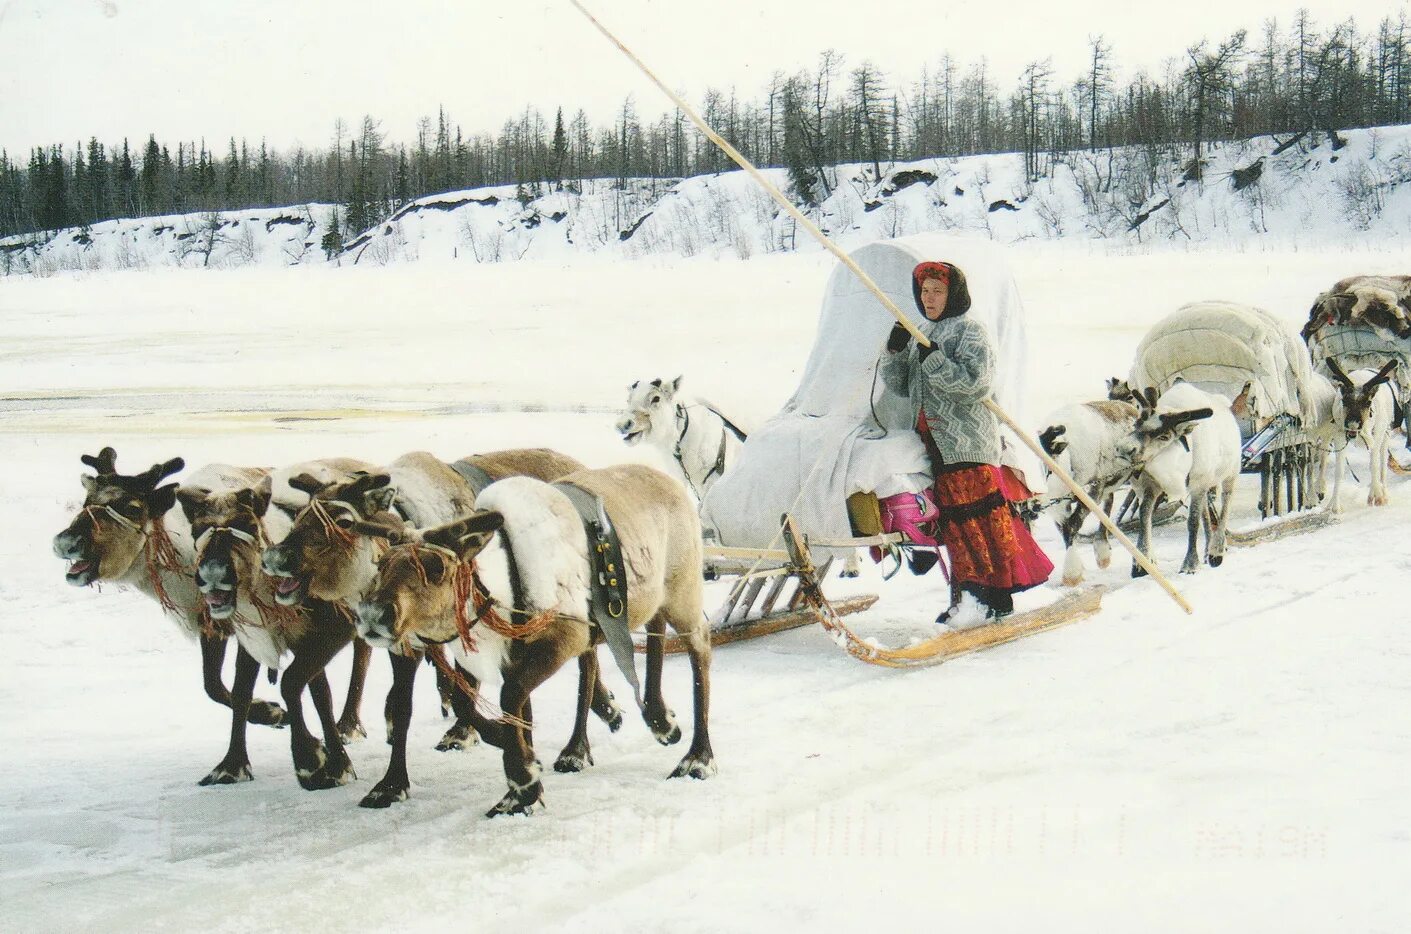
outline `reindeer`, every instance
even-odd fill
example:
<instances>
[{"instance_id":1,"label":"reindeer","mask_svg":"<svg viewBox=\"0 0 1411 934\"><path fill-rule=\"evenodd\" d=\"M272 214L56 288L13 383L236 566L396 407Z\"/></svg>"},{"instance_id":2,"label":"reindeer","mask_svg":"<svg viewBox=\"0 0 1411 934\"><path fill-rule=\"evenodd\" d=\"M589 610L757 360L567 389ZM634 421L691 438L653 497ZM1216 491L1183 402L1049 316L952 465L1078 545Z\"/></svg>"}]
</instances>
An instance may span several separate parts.
<instances>
[{"instance_id":1,"label":"reindeer","mask_svg":"<svg viewBox=\"0 0 1411 934\"><path fill-rule=\"evenodd\" d=\"M389 527L399 531L436 526L473 510L478 489L497 479L521 474L549 481L584 468L577 461L550 449L506 450L472 457L448 464L423 451L400 457L385 469L331 484L310 476L293 476L290 484L311 496L309 505L295 516L290 533L262 554L262 569L273 578L276 603L293 608L309 598L354 605L375 577ZM385 707L388 741L393 748L386 776L362 799L361 806L381 808L407 798L409 786L405 758L416 668L423 651L405 651L399 646L389 652L395 679ZM451 703L458 719L435 746L439 751L458 750L477 742L476 727L479 720L469 697L452 690ZM623 718L611 695L594 677L588 683L594 711L615 731ZM425 651L433 660L442 650L432 644Z\"/></svg>"},{"instance_id":2,"label":"reindeer","mask_svg":"<svg viewBox=\"0 0 1411 934\"><path fill-rule=\"evenodd\" d=\"M349 471L366 465L356 461L334 460L299 464L264 477L255 485L219 492L183 487L176 494L195 538L195 579L211 619L234 622L236 635L244 652L237 661L230 746L224 759L209 776L218 784L251 780L242 712L257 670L247 657L275 670L286 650L294 655L280 682L291 726L291 750L298 782L308 791L341 786L356 777L344 746L345 729L364 735L356 713L369 650L356 659L345 722L333 719L331 692L323 669L354 636L350 609L320 600L298 608L282 607L275 601L272 580L259 572L261 552L269 542L282 539L290 527L289 506L269 509L275 485L288 492L290 476L346 476ZM308 685L326 741L320 744L303 721L302 693Z\"/></svg>"},{"instance_id":3,"label":"reindeer","mask_svg":"<svg viewBox=\"0 0 1411 934\"><path fill-rule=\"evenodd\" d=\"M1193 574L1199 567L1198 531L1204 528L1207 564L1218 568L1224 560L1229 509L1240 470L1241 438L1239 427L1228 401L1179 379L1158 398L1154 389L1146 389L1143 414L1134 431L1141 447L1136 458L1142 467L1135 482L1142 502L1139 549L1151 558L1152 517L1161 495L1173 501L1188 501L1188 549L1180 572ZM1218 491L1220 501L1217 514L1209 504ZM1134 563L1131 576L1142 577L1146 572ZM1247 399L1248 386L1240 395Z\"/></svg>"},{"instance_id":4,"label":"reindeer","mask_svg":"<svg viewBox=\"0 0 1411 934\"><path fill-rule=\"evenodd\" d=\"M1135 404L1108 399L1066 406L1050 414L1038 436L1043 449L1070 474L1107 513L1111 515L1115 491L1130 479L1138 446L1132 435L1140 412ZM1089 511L1054 477L1049 477L1049 494L1065 547L1063 584L1074 587L1083 580L1084 569L1076 538ZM1105 526L1100 526L1094 548L1099 568L1107 568L1111 561L1111 550Z\"/></svg>"},{"instance_id":5,"label":"reindeer","mask_svg":"<svg viewBox=\"0 0 1411 934\"><path fill-rule=\"evenodd\" d=\"M594 628L588 621L592 565L583 522L568 496L554 485L516 476L491 485L479 496L478 512L392 545L379 565L378 577L358 609L360 634L371 643L390 646L410 638L436 642L460 638L456 648L466 668L482 679L498 672L503 681L499 703L506 718L481 727L484 740L502 749L509 790L486 816L529 813L542 806L541 772L532 747L531 692L571 658L597 660L593 654ZM627 626L648 631L645 697L639 700L646 723L661 744L678 743L682 733L660 692L666 625L686 638L694 678L695 724L692 746L671 775L705 778L717 771L708 735L710 639L702 608L702 546L699 519L685 491L667 476L643 465L626 465L571 474L562 481L599 498L620 539L625 560ZM561 757L587 758L587 733L577 726Z\"/></svg>"},{"instance_id":6,"label":"reindeer","mask_svg":"<svg viewBox=\"0 0 1411 934\"><path fill-rule=\"evenodd\" d=\"M1388 453L1395 402L1393 392L1388 382L1400 361L1392 360L1375 372L1370 369L1354 370L1352 374L1345 373L1335 359L1329 358L1324 362L1332 377L1337 395L1331 418L1324 424L1330 427L1337 453L1330 510L1334 513L1341 513L1340 486L1346 467L1346 450L1355 441L1360 440L1371 456L1368 504L1374 506L1386 505L1389 500L1387 490Z\"/></svg>"},{"instance_id":7,"label":"reindeer","mask_svg":"<svg viewBox=\"0 0 1411 934\"><path fill-rule=\"evenodd\" d=\"M178 484L159 485L161 481L184 468L184 461L178 457L133 476L117 474L115 449L106 446L97 456L83 455L81 461L97 473L80 477L87 493L83 507L65 530L57 534L52 545L57 556L71 563L65 579L77 587L106 581L128 585L156 601L185 634L199 640L203 663L203 681L207 697L235 711L232 695L222 682L221 670L233 626L210 618L194 581L194 545L189 524L176 504ZM240 713L247 722L278 727L285 723L285 710L264 700L249 700L240 680L246 678L252 691L258 665L242 645L237 652L236 690L246 698ZM209 464L188 478L187 487L211 490L227 490L259 480L261 471ZM202 786L222 781L219 768L201 780Z\"/></svg>"},{"instance_id":8,"label":"reindeer","mask_svg":"<svg viewBox=\"0 0 1411 934\"><path fill-rule=\"evenodd\" d=\"M645 441L676 465L682 479L700 504L713 485L735 461L748 435L713 405L703 400L688 402L677 399L683 376L670 380L636 381L629 386L627 405L614 426L628 446L634 446ZM840 576L853 579L860 575L860 559L856 550L847 553Z\"/></svg>"}]
</instances>

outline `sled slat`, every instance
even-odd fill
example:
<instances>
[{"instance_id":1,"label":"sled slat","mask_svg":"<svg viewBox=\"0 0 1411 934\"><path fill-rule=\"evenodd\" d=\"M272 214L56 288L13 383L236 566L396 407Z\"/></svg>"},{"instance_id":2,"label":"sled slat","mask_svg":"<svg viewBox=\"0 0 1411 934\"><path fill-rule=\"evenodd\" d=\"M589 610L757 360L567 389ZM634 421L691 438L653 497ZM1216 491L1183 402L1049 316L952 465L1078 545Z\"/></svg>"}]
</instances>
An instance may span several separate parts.
<instances>
[{"instance_id":1,"label":"sled slat","mask_svg":"<svg viewBox=\"0 0 1411 934\"><path fill-rule=\"evenodd\" d=\"M812 609L805 607L718 627L712 630L711 637L712 647L751 639L816 623L816 617ZM860 612L869 608L878 600L877 595L865 594L831 602L835 612L844 615ZM675 634L665 640L664 651L670 655L686 651L686 642ZM636 648L639 653L645 651L644 645L639 643Z\"/></svg>"}]
</instances>

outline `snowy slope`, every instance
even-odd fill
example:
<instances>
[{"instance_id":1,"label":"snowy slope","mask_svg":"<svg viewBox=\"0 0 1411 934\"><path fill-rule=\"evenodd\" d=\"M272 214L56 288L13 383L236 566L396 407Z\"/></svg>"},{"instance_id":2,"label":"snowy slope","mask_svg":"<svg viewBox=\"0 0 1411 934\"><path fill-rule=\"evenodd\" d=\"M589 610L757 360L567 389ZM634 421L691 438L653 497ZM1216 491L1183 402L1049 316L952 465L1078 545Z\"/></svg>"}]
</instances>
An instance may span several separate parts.
<instances>
[{"instance_id":1,"label":"snowy slope","mask_svg":"<svg viewBox=\"0 0 1411 934\"><path fill-rule=\"evenodd\" d=\"M975 234L1010 243L1031 240L1110 240L1130 247L1148 244L1219 245L1237 249L1401 241L1411 220L1411 126L1345 131L1336 141L1321 133L1290 140L1267 137L1209 145L1197 180L1187 151L1180 158L1137 149L1059 154L1049 172L1028 180L1018 153L926 160L888 166L878 180L869 166L841 166L829 171L827 197L810 214L822 229L845 246L937 229ZM819 250L746 174L738 171L679 180L587 180L576 190L536 192L504 186L426 196L402 208L391 219L349 240L338 265L450 260L485 263L557 259L593 254L621 258L706 256L744 258L768 253ZM0 242L0 272L204 266L204 215L110 222L45 238L10 238ZM311 205L278 210L228 212L211 263L215 267L323 264L321 241L329 206ZM777 169L765 173L778 188L788 189L787 173Z\"/></svg>"},{"instance_id":2,"label":"snowy slope","mask_svg":"<svg viewBox=\"0 0 1411 934\"><path fill-rule=\"evenodd\" d=\"M611 416L634 378L685 373L688 388L756 420L771 414L793 387L809 347L831 260L817 253L722 260L436 262L336 269L129 272L11 279L0 288L0 427L8 459L0 496L0 705L0 928L7 930L376 930L769 931L787 929L1402 931L1411 917L1403 871L1411 856L1411 812L1402 777L1411 767L1411 658L1402 635L1411 485L1392 477L1392 506L1372 511L1353 481L1342 523L1316 534L1231 553L1223 568L1178 581L1198 612L1181 615L1150 581L1128 582L1125 560L1094 578L1118 587L1096 619L931 669L896 673L851 661L815 627L719 649L713 664L712 733L722 772L708 783L663 781L682 750L660 748L632 716L618 735L591 724L596 766L581 775L547 777L547 812L528 820L480 817L504 789L498 755L484 747L447 755L430 749L443 729L428 678L420 678L410 751L412 799L380 813L355 807L388 760L377 730L388 665L375 658L362 713L372 738L350 748L360 779L344 789L308 794L293 781L286 733L250 728L254 782L227 788L195 787L223 750L229 722L201 693L197 652L138 595L68 588L48 544L80 499L78 455L111 442L130 468L168 457L270 464L341 453L383 462L414 448L448 457L498 447L549 443L595 466L650 455L616 439ZM1411 249L1124 253L1094 243L1017 246L1014 264L1030 315L1031 411L1100 394L1104 376L1125 372L1143 331L1181 302L1215 296L1259 303L1296 328L1313 296L1342 274L1411 269ZM924 635L943 598L935 579L861 580L884 596L856 627L893 645ZM569 732L573 677L557 675L535 700L539 755L552 756ZM690 671L669 659L665 690L679 715L690 709ZM1166 529L1156 543L1161 564L1174 569L1185 545L1182 531ZM1251 524L1255 486L1245 477L1233 523ZM335 692L346 682L347 655L333 664Z\"/></svg>"}]
</instances>

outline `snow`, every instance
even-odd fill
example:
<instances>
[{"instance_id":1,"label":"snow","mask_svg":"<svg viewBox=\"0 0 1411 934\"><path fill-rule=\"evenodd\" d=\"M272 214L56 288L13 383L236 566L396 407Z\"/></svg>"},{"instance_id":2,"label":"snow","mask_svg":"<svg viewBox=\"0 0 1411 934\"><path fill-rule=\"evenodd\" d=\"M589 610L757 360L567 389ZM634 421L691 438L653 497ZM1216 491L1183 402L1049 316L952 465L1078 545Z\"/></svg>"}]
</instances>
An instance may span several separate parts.
<instances>
[{"instance_id":1,"label":"snow","mask_svg":"<svg viewBox=\"0 0 1411 934\"><path fill-rule=\"evenodd\" d=\"M1124 558L1089 579L1115 586L1095 618L930 669L898 672L857 663L815 626L722 648L714 654L711 731L721 773L710 781L663 780L685 748L662 749L631 712L619 734L590 723L595 765L580 775L546 775L547 811L528 819L481 817L505 789L494 750L433 751L443 729L428 672L420 673L409 751L411 799L380 812L355 807L387 763L380 713L390 671L375 657L362 713L371 737L349 748L360 779L344 789L304 793L293 779L286 731L248 729L255 782L211 789L195 785L224 752L229 717L201 694L198 651L140 595L69 588L48 544L81 499L78 456L112 443L128 471L168 457L272 466L337 454L385 463L412 449L450 458L499 447L549 444L594 466L654 456L621 443L611 425L633 379L679 374L725 411L763 422L795 388L833 261L813 252L750 259L560 257L494 265L431 259L385 266L129 271L7 278L0 286L0 425L9 464L0 494L0 707L0 926L7 930L445 929L685 931L977 927L983 930L1405 930L1411 912L1403 881L1410 852L1411 660L1402 628L1411 490L1393 475L1390 507L1367 508L1363 483L1346 483L1347 513L1330 528L1230 553L1223 567L1176 580L1197 612L1183 615L1149 579L1130 583ZM1344 274L1407 271L1411 250L1356 246L1141 253L1084 242L1017 244L1014 265L1029 319L1031 412L1102 394L1104 377L1126 373L1144 330L1182 303L1213 297L1259 304L1296 329L1315 295ZM943 599L938 580L900 575L884 585L872 570L857 584L830 580L829 592L880 591L880 603L850 621L863 637L896 647L929 635ZM537 752L548 762L569 735L576 672L564 671L535 696ZM666 696L689 723L690 672L683 656L666 663ZM1155 542L1162 567L1173 572L1184 551L1184 529L1165 528ZM1231 524L1254 526L1254 477L1243 477ZM329 673L340 700L349 662L345 652ZM606 662L602 671L620 700L631 692ZM1057 596L1049 588L1020 597L1020 610ZM1057 532L1041 528L1040 542L1058 558Z\"/></svg>"}]
</instances>

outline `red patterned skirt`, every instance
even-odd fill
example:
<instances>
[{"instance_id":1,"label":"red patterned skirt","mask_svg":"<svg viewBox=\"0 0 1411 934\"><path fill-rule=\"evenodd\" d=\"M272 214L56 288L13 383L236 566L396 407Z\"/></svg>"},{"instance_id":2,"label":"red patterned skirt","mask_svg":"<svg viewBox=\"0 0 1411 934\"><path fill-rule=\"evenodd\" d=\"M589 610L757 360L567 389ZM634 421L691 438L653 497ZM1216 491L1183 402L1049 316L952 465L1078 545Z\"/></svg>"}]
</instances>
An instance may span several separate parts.
<instances>
[{"instance_id":1,"label":"red patterned skirt","mask_svg":"<svg viewBox=\"0 0 1411 934\"><path fill-rule=\"evenodd\" d=\"M1053 570L1052 564L1010 506L1010 498L1005 494L1016 492L1017 478L1005 476L1000 467L984 464L941 464L939 453L923 421L917 426L933 460L935 501L938 508L937 537L949 554L952 567L952 581L954 585L974 584L1010 593L1026 590L1046 582Z\"/></svg>"}]
</instances>

